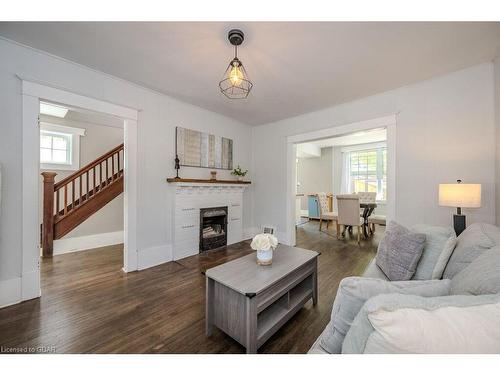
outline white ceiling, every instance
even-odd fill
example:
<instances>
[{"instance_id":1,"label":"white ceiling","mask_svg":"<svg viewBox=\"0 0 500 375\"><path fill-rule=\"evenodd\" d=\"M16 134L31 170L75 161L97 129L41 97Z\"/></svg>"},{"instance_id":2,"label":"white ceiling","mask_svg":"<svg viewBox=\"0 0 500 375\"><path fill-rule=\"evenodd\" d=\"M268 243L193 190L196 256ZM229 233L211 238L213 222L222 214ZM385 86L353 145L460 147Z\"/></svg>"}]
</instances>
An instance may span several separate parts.
<instances>
[{"instance_id":1,"label":"white ceiling","mask_svg":"<svg viewBox=\"0 0 500 375\"><path fill-rule=\"evenodd\" d=\"M153 23L88 23L11 23L1 22L0 35L13 40L159 91L177 98L253 125L262 124L305 113L402 86L494 59L500 50L500 23L358 23L344 22L302 23L275 22L245 23L177 23L173 22ZM229 100L219 92L218 83L234 52L227 40L227 30L239 26L245 33L246 39L238 54L255 86L247 100Z\"/></svg>"}]
</instances>

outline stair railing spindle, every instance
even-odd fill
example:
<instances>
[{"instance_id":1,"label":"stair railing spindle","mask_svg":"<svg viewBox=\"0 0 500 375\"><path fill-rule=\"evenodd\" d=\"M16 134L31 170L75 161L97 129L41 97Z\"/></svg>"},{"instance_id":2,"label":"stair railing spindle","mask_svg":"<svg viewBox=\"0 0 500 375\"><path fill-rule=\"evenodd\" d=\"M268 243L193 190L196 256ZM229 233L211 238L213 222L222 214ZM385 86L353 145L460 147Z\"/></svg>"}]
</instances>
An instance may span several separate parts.
<instances>
[{"instance_id":1,"label":"stair railing spindle","mask_svg":"<svg viewBox=\"0 0 500 375\"><path fill-rule=\"evenodd\" d=\"M114 159L115 161L114 155L111 156L112 172L112 181L116 180L115 179L115 163Z\"/></svg>"},{"instance_id":2,"label":"stair railing spindle","mask_svg":"<svg viewBox=\"0 0 500 375\"><path fill-rule=\"evenodd\" d=\"M75 180L72 180L72 194L71 209L74 209L75 207Z\"/></svg>"},{"instance_id":3,"label":"stair railing spindle","mask_svg":"<svg viewBox=\"0 0 500 375\"><path fill-rule=\"evenodd\" d=\"M93 196L95 196L96 192L96 177L95 173L96 173L95 167L92 168L93 182Z\"/></svg>"},{"instance_id":4,"label":"stair railing spindle","mask_svg":"<svg viewBox=\"0 0 500 375\"><path fill-rule=\"evenodd\" d=\"M64 215L68 214L67 213L68 204L67 203L67 195L68 197L67 190L67 186L69 185L65 185L64 188Z\"/></svg>"},{"instance_id":5,"label":"stair railing spindle","mask_svg":"<svg viewBox=\"0 0 500 375\"><path fill-rule=\"evenodd\" d=\"M57 189L55 193L56 193L56 215L59 216L60 210L60 202L59 191L61 190Z\"/></svg>"},{"instance_id":6,"label":"stair railing spindle","mask_svg":"<svg viewBox=\"0 0 500 375\"><path fill-rule=\"evenodd\" d=\"M90 199L89 198L89 171L88 171L85 173L86 177L86 200Z\"/></svg>"}]
</instances>

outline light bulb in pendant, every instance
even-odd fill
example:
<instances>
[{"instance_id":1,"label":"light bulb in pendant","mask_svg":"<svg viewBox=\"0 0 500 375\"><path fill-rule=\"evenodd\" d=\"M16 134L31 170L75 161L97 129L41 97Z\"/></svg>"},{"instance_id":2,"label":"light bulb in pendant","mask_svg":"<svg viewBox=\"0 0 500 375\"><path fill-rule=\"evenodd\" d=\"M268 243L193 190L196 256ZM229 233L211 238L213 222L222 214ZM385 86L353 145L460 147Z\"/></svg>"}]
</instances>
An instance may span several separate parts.
<instances>
[{"instance_id":1,"label":"light bulb in pendant","mask_svg":"<svg viewBox=\"0 0 500 375\"><path fill-rule=\"evenodd\" d=\"M231 69L229 77L232 84L236 86L239 86L243 78L243 75L238 65L233 65L233 66Z\"/></svg>"}]
</instances>

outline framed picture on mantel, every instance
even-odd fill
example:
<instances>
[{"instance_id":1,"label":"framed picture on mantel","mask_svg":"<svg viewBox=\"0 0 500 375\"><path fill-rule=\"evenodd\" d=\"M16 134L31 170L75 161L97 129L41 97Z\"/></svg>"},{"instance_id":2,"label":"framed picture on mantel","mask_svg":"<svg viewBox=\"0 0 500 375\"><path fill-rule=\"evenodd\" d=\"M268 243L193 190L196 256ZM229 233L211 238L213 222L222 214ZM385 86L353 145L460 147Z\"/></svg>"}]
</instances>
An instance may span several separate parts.
<instances>
[{"instance_id":1,"label":"framed picture on mantel","mask_svg":"<svg viewBox=\"0 0 500 375\"><path fill-rule=\"evenodd\" d=\"M233 141L227 138L180 127L176 127L176 150L181 166L186 166L206 168L232 170L233 168Z\"/></svg>"}]
</instances>

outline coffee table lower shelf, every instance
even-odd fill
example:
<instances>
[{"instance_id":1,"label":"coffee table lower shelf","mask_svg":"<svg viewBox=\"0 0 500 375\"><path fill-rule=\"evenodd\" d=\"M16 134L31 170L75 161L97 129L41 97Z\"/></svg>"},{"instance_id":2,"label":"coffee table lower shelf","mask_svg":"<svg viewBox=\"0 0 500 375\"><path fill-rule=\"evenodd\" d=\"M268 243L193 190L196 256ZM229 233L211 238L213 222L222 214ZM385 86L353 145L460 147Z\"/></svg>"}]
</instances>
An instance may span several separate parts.
<instances>
[{"instance_id":1,"label":"coffee table lower shelf","mask_svg":"<svg viewBox=\"0 0 500 375\"><path fill-rule=\"evenodd\" d=\"M295 314L300 310L307 301L313 297L312 289L301 288L301 290L295 291L294 289L283 296L280 299L258 314L257 321L257 334L258 348L264 343ZM287 300L284 307L280 301L283 298Z\"/></svg>"}]
</instances>

